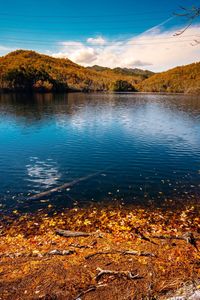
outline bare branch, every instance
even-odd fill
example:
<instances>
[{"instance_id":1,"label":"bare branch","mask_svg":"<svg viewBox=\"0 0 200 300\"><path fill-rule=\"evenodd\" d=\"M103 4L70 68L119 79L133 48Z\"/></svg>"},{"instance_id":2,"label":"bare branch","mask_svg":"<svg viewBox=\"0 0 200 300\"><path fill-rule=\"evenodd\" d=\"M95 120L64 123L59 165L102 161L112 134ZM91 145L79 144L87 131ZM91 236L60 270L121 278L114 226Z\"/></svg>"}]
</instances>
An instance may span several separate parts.
<instances>
[{"instance_id":1,"label":"bare branch","mask_svg":"<svg viewBox=\"0 0 200 300\"><path fill-rule=\"evenodd\" d=\"M179 36L183 34L192 24L192 22L190 22L185 28L175 33L174 36Z\"/></svg>"},{"instance_id":2,"label":"bare branch","mask_svg":"<svg viewBox=\"0 0 200 300\"><path fill-rule=\"evenodd\" d=\"M196 46L200 44L200 40L194 40L193 44L192 42L191 45L192 46Z\"/></svg>"},{"instance_id":3,"label":"bare branch","mask_svg":"<svg viewBox=\"0 0 200 300\"><path fill-rule=\"evenodd\" d=\"M187 8L180 6L180 7L183 12L184 13L175 13L173 14L179 17L183 17L187 19L189 23L188 24L187 26L178 32L173 35L175 36L179 36L181 35L193 24L194 20L200 17L200 7L193 6L189 8Z\"/></svg>"}]
</instances>

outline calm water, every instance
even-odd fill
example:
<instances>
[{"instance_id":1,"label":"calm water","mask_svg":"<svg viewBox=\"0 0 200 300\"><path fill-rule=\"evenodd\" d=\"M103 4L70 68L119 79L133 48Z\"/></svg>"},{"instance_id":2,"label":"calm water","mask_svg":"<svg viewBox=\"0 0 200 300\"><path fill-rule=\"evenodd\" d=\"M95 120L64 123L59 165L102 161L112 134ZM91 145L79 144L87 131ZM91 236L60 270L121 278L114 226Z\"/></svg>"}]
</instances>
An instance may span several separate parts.
<instances>
[{"instance_id":1,"label":"calm water","mask_svg":"<svg viewBox=\"0 0 200 300\"><path fill-rule=\"evenodd\" d=\"M97 94L21 95L7 94L0 96L0 204L3 211L20 207L31 209L46 205L42 200L28 200L29 196L58 186L77 178L99 171L98 175L61 192L48 197L50 203L58 207L71 206L73 202L108 201L123 200L127 203L145 203L150 200L155 200L158 204L167 199L183 199L197 197L200 193L200 99L194 96L114 94Z\"/></svg>"}]
</instances>

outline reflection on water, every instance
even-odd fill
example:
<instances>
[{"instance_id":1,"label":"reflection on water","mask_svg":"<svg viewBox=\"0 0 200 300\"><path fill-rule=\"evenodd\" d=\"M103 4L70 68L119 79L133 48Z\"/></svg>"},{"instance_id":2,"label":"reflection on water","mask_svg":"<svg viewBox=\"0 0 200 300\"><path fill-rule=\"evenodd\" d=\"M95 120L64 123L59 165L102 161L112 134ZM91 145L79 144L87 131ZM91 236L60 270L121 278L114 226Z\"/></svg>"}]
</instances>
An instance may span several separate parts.
<instances>
[{"instance_id":1,"label":"reflection on water","mask_svg":"<svg viewBox=\"0 0 200 300\"><path fill-rule=\"evenodd\" d=\"M173 95L104 94L38 94L34 95L20 94L0 94L0 101L0 200L9 207L17 205L17 202L25 201L28 195L43 191L97 171L105 170L98 176L74 186L71 190L53 195L50 200L54 205L69 206L69 198L81 201L113 200L118 199L128 202L145 201L152 199L159 203L168 198L193 198L198 196L200 192L200 99L195 96Z\"/></svg>"},{"instance_id":2,"label":"reflection on water","mask_svg":"<svg viewBox=\"0 0 200 300\"><path fill-rule=\"evenodd\" d=\"M58 184L58 181L60 177L60 175L57 169L56 164L51 160L53 159L48 159L45 161L41 161L36 157L30 157L30 164L26 165L27 169L27 181L29 181L30 190L28 191L30 194L39 193L41 189L47 189L54 185Z\"/></svg>"}]
</instances>

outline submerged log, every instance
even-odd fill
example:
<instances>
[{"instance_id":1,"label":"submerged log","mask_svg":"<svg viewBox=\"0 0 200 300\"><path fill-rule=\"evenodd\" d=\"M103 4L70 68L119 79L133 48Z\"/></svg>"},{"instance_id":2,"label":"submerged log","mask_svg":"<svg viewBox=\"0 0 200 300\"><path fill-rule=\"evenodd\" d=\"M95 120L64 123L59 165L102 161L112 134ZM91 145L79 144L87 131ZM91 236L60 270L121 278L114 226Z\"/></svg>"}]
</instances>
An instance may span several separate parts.
<instances>
[{"instance_id":1,"label":"submerged log","mask_svg":"<svg viewBox=\"0 0 200 300\"><path fill-rule=\"evenodd\" d=\"M53 193L58 192L73 186L76 184L91 178L96 176L102 172L103 171L98 171L100 172L93 173L83 177L78 178L70 182L64 184L60 186L43 192L33 195L28 198L28 200L36 200L41 198L44 197L51 195Z\"/></svg>"}]
</instances>

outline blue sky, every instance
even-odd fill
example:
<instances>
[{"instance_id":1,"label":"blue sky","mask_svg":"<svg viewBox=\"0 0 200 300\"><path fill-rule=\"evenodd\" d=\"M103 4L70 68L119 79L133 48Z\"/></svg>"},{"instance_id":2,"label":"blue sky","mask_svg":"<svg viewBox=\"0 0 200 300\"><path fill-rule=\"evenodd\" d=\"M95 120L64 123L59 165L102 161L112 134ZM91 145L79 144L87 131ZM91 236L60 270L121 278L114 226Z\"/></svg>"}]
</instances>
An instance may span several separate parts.
<instances>
[{"instance_id":1,"label":"blue sky","mask_svg":"<svg viewBox=\"0 0 200 300\"><path fill-rule=\"evenodd\" d=\"M199 1L193 0L160 0L122 1L106 0L96 1L88 0L84 1L48 0L37 0L33 1L21 0L1 0L0 23L0 56L12 50L21 48L36 50L40 52L56 56L67 56L84 65L90 65L99 61L99 59L94 59L101 51L101 57L105 47L111 47L110 43L115 43L115 53L123 51L122 47L131 41L153 27L158 25L172 17L174 12L178 11L181 5L187 7L194 5L199 5ZM165 32L169 32L176 31L178 26L184 26L184 20L181 18L174 18L162 25L158 26L154 32L153 39L157 40L155 34L157 31L158 37L158 43L161 37L163 45L168 41L165 36L159 36ZM79 56L71 53L73 49L74 54L79 48L83 58L85 50L88 54L85 59L75 59ZM188 44L194 39L198 30L194 32L188 32L187 37ZM110 63L106 60L100 59L105 65L113 66L114 62ZM147 62L146 66L152 65L150 61L148 64L148 56L142 59ZM145 35L144 43L150 39ZM122 44L117 44L120 39ZM123 65L129 66L128 62ZM194 37L189 37L193 33ZM140 60L136 57L135 61ZM95 55L91 56L94 51Z\"/></svg>"}]
</instances>

